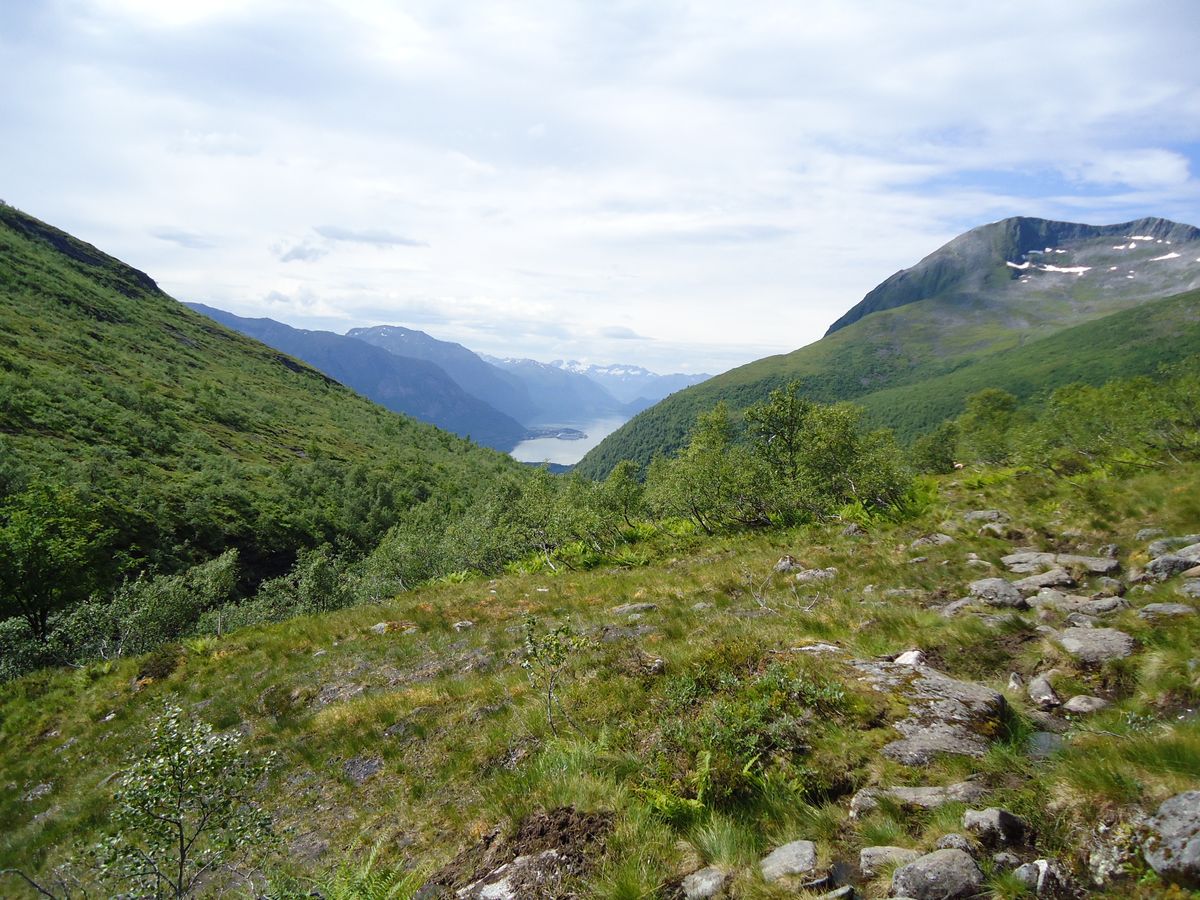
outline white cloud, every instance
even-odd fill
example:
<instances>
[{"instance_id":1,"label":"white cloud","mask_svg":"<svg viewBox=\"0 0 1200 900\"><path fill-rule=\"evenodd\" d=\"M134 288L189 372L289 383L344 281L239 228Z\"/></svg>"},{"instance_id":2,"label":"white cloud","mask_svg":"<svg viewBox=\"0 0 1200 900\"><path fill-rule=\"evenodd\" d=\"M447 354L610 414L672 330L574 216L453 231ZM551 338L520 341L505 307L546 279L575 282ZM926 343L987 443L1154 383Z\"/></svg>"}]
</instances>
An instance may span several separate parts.
<instances>
[{"instance_id":1,"label":"white cloud","mask_svg":"<svg viewBox=\"0 0 1200 900\"><path fill-rule=\"evenodd\" d=\"M1200 79L1192 64L1200 8L1182 1L1129 10L1116 2L1012 3L999 15L990 5L766 2L747 9L709 0L681 5L418 3L152 3L147 0L61 0L0 8L0 48L16 76L0 84L0 114L14 140L0 142L6 199L144 268L175 296L310 327L339 327L392 321L501 355L636 362L663 369L715 369L810 342L876 283L970 226L1016 213L1117 222L1155 213L1198 223L1200 194L1192 167L1200 134Z\"/></svg>"}]
</instances>

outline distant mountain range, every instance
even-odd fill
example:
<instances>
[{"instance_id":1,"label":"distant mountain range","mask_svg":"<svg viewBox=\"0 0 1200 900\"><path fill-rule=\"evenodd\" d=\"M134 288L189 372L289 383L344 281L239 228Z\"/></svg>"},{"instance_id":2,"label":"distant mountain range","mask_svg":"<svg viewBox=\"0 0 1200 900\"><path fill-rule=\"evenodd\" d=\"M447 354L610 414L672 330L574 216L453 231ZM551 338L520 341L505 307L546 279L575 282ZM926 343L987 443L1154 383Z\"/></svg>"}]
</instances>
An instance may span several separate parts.
<instances>
[{"instance_id":1,"label":"distant mountain range","mask_svg":"<svg viewBox=\"0 0 1200 900\"><path fill-rule=\"evenodd\" d=\"M961 410L965 396L984 387L997 385L1026 400L1073 381L1100 382L1114 377L1154 372L1161 363L1200 352L1195 289L1200 288L1200 229L1155 217L1101 227L1018 216L975 228L882 282L834 323L821 340L788 354L761 359L676 393L632 419L589 452L575 469L598 478L626 457L642 463L682 445L698 414L723 400L736 411L765 398L771 390L796 379L810 398L826 402L851 400L865 407L872 422L894 428L901 439L909 439ZM1163 299L1183 294L1176 303Z\"/></svg>"},{"instance_id":2,"label":"distant mountain range","mask_svg":"<svg viewBox=\"0 0 1200 900\"><path fill-rule=\"evenodd\" d=\"M527 438L544 435L551 426L580 425L599 418L629 417L682 386L709 377L704 375L660 375L633 365L591 366L557 361L549 364L527 359L501 359L482 356L457 343L439 340L424 332L395 325L351 329L346 335L295 328L268 318L245 318L199 303L189 303L191 309L308 364L381 405L506 452Z\"/></svg>"}]
</instances>

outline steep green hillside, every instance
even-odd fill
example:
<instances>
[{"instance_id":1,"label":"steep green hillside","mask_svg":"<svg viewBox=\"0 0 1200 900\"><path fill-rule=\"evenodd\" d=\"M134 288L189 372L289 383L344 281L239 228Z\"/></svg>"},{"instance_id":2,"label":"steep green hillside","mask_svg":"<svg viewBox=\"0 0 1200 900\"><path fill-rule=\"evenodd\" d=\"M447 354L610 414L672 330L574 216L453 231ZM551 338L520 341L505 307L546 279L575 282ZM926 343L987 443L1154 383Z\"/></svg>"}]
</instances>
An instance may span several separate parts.
<instances>
[{"instance_id":1,"label":"steep green hillside","mask_svg":"<svg viewBox=\"0 0 1200 900\"><path fill-rule=\"evenodd\" d=\"M575 468L587 476L602 477L623 458L646 464L655 453L679 447L698 413L722 400L739 409L760 400L772 389L793 380L802 380L806 394L819 401L852 400L887 414L879 419L907 437L929 424L930 412L917 412L923 401L897 410L869 398L878 391L916 385L907 397L922 396L919 384L977 363L992 353L1014 352L990 372L1003 373L1009 365L1023 366L1018 350L1065 329L1200 286L1200 230L1159 219L1145 219L1123 225L1097 228L1027 219L1009 219L973 230L877 288L819 341L791 353L762 359L673 395L631 420L594 448ZM1096 356L1086 332L1079 340L1055 346L1068 357L1080 357L1070 371L1093 372L1100 379L1127 371ZM1136 371L1151 371L1169 350L1147 347L1126 357L1145 361ZM1171 335L1172 350L1196 351L1194 330ZM938 394L938 405L955 408L965 395L954 395ZM971 380L947 381L946 391ZM1139 326L1136 317L1118 322Z\"/></svg>"},{"instance_id":2,"label":"steep green hillside","mask_svg":"<svg viewBox=\"0 0 1200 900\"><path fill-rule=\"evenodd\" d=\"M374 405L300 362L217 324L168 297L146 276L91 246L10 207L0 205L0 499L38 481L69 487L92 516L114 531L109 549L108 583L149 563L168 570L237 547L251 577L283 571L299 548L330 540L361 549L372 547L399 511L426 497L452 503L484 490L497 473L518 469L507 458Z\"/></svg>"}]
</instances>

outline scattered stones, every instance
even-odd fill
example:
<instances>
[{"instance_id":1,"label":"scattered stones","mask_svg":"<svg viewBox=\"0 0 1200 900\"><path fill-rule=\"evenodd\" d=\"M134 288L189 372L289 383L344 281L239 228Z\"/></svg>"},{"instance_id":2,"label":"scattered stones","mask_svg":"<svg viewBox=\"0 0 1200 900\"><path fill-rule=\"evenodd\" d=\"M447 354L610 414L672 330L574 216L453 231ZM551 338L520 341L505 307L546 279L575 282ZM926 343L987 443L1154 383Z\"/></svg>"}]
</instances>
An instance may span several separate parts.
<instances>
[{"instance_id":1,"label":"scattered stones","mask_svg":"<svg viewBox=\"0 0 1200 900\"><path fill-rule=\"evenodd\" d=\"M985 522L1005 522L1009 520L1009 516L1001 510L991 509L969 511L963 515L963 520L968 523Z\"/></svg>"},{"instance_id":2,"label":"scattered stones","mask_svg":"<svg viewBox=\"0 0 1200 900\"><path fill-rule=\"evenodd\" d=\"M859 867L863 877L870 879L881 873L884 869L890 866L901 866L912 862L921 856L919 852L911 849L894 846L876 846L863 848L860 853Z\"/></svg>"},{"instance_id":3,"label":"scattered stones","mask_svg":"<svg viewBox=\"0 0 1200 900\"><path fill-rule=\"evenodd\" d=\"M1001 578L985 578L970 583L968 588L970 595L993 607L1022 609L1029 606L1019 590L1011 583Z\"/></svg>"},{"instance_id":4,"label":"scattered stones","mask_svg":"<svg viewBox=\"0 0 1200 900\"><path fill-rule=\"evenodd\" d=\"M1091 628L1098 626L1100 621L1097 617L1077 612L1072 612L1066 617L1065 621L1067 625L1072 627Z\"/></svg>"},{"instance_id":5,"label":"scattered stones","mask_svg":"<svg viewBox=\"0 0 1200 900\"><path fill-rule=\"evenodd\" d=\"M1149 835L1143 847L1144 856L1153 869L1165 880L1190 888L1200 888L1200 790L1178 794L1163 802L1147 824Z\"/></svg>"},{"instance_id":6,"label":"scattered stones","mask_svg":"<svg viewBox=\"0 0 1200 900\"><path fill-rule=\"evenodd\" d=\"M1111 660L1129 657L1133 652L1135 644L1131 636L1119 630L1110 628L1084 628L1073 627L1062 630L1058 636L1058 642L1064 650L1084 663L1097 664Z\"/></svg>"},{"instance_id":7,"label":"scattered stones","mask_svg":"<svg viewBox=\"0 0 1200 900\"><path fill-rule=\"evenodd\" d=\"M777 848L760 861L760 868L765 881L772 883L798 876L807 875L815 870L817 863L816 847L813 842L805 840L797 840Z\"/></svg>"},{"instance_id":8,"label":"scattered stones","mask_svg":"<svg viewBox=\"0 0 1200 900\"><path fill-rule=\"evenodd\" d=\"M973 851L973 846L969 839L963 835L958 833L953 833L942 836L936 843L936 849L955 849L970 853Z\"/></svg>"},{"instance_id":9,"label":"scattered stones","mask_svg":"<svg viewBox=\"0 0 1200 900\"><path fill-rule=\"evenodd\" d=\"M1070 880L1065 870L1055 860L1039 859L1020 866L1013 870L1013 877L1038 897L1055 897L1070 894Z\"/></svg>"},{"instance_id":10,"label":"scattered stones","mask_svg":"<svg viewBox=\"0 0 1200 900\"><path fill-rule=\"evenodd\" d=\"M1012 583L1013 587L1025 596L1035 594L1043 588L1074 587L1076 582L1072 575L1065 569L1061 567L1055 567L1043 573L1031 575Z\"/></svg>"},{"instance_id":11,"label":"scattered stones","mask_svg":"<svg viewBox=\"0 0 1200 900\"><path fill-rule=\"evenodd\" d=\"M381 771L384 764L382 758L374 757L356 756L344 762L342 767L345 774L357 784L361 784Z\"/></svg>"},{"instance_id":12,"label":"scattered stones","mask_svg":"<svg viewBox=\"0 0 1200 900\"><path fill-rule=\"evenodd\" d=\"M850 807L851 818L858 818L877 808L881 799L886 799L904 808L933 809L949 803L975 803L987 796L987 790L981 785L971 782L961 782L943 786L900 787L882 788L865 788L853 796Z\"/></svg>"},{"instance_id":13,"label":"scattered stones","mask_svg":"<svg viewBox=\"0 0 1200 900\"><path fill-rule=\"evenodd\" d=\"M909 545L911 549L919 549L925 547L929 547L940 546L954 542L954 538L949 535L940 532L923 536L915 540Z\"/></svg>"},{"instance_id":14,"label":"scattered stones","mask_svg":"<svg viewBox=\"0 0 1200 900\"><path fill-rule=\"evenodd\" d=\"M708 900L722 896L726 885L730 878L730 874L716 867L710 866L697 871L685 877L681 886L685 900Z\"/></svg>"},{"instance_id":15,"label":"scattered stones","mask_svg":"<svg viewBox=\"0 0 1200 900\"><path fill-rule=\"evenodd\" d=\"M468 630L474 627L474 623L469 620L462 620L457 622L453 623L452 628L455 632L460 632Z\"/></svg>"},{"instance_id":16,"label":"scattered stones","mask_svg":"<svg viewBox=\"0 0 1200 900\"><path fill-rule=\"evenodd\" d=\"M851 663L876 690L899 694L909 707L909 716L892 725L904 737L882 748L883 755L906 765L926 765L939 753L978 757L986 753L989 743L987 735L996 733L1008 709L1003 694L976 683L959 681L927 666L908 666L884 662L855 660Z\"/></svg>"},{"instance_id":17,"label":"scattered stones","mask_svg":"<svg viewBox=\"0 0 1200 900\"><path fill-rule=\"evenodd\" d=\"M24 794L22 798L25 802L33 802L46 796L52 792L54 786L50 783L39 783Z\"/></svg>"},{"instance_id":18,"label":"scattered stones","mask_svg":"<svg viewBox=\"0 0 1200 900\"><path fill-rule=\"evenodd\" d=\"M642 614L657 610L657 605L652 603L630 603L620 605L613 607L608 611L615 615L621 615Z\"/></svg>"},{"instance_id":19,"label":"scattered stones","mask_svg":"<svg viewBox=\"0 0 1200 900\"><path fill-rule=\"evenodd\" d=\"M1120 571L1120 564L1118 560L1105 556L1094 557L1070 554L1058 554L1055 558L1055 562L1061 566L1080 569L1092 575L1110 576Z\"/></svg>"},{"instance_id":20,"label":"scattered stones","mask_svg":"<svg viewBox=\"0 0 1200 900\"><path fill-rule=\"evenodd\" d=\"M1022 839L1026 830L1025 823L1019 818L1006 810L994 806L980 811L969 809L963 815L962 826L965 831L974 835L985 846L993 848L1016 844Z\"/></svg>"},{"instance_id":21,"label":"scattered stones","mask_svg":"<svg viewBox=\"0 0 1200 900\"><path fill-rule=\"evenodd\" d=\"M1145 620L1152 620L1182 616L1195 615L1194 607L1179 603L1152 603L1141 608L1138 612L1138 616Z\"/></svg>"},{"instance_id":22,"label":"scattered stones","mask_svg":"<svg viewBox=\"0 0 1200 900\"><path fill-rule=\"evenodd\" d=\"M1107 700L1089 695L1076 695L1067 700L1062 709L1066 712L1079 715L1091 714L1102 710L1110 705Z\"/></svg>"},{"instance_id":23,"label":"scattered stones","mask_svg":"<svg viewBox=\"0 0 1200 900\"><path fill-rule=\"evenodd\" d=\"M893 661L898 664L912 666L920 666L925 664L926 660L925 654L920 649L913 649L898 655Z\"/></svg>"},{"instance_id":24,"label":"scattered stones","mask_svg":"<svg viewBox=\"0 0 1200 900\"><path fill-rule=\"evenodd\" d=\"M895 897L910 897L914 900L960 900L973 897L981 892L984 880L982 871L970 855L959 849L942 849L920 857L897 870L893 876L891 893Z\"/></svg>"},{"instance_id":25,"label":"scattered stones","mask_svg":"<svg viewBox=\"0 0 1200 900\"><path fill-rule=\"evenodd\" d=\"M809 583L830 580L836 577L838 573L836 566L823 569L809 569L798 572L795 576L795 580L800 583Z\"/></svg>"},{"instance_id":26,"label":"scattered stones","mask_svg":"<svg viewBox=\"0 0 1200 900\"><path fill-rule=\"evenodd\" d=\"M480 879L457 891L454 896L463 900L516 900L521 897L546 896L558 896L558 892L571 873L558 849L549 849L539 853L519 856L511 862L500 866Z\"/></svg>"},{"instance_id":27,"label":"scattered stones","mask_svg":"<svg viewBox=\"0 0 1200 900\"><path fill-rule=\"evenodd\" d=\"M1047 709L1060 706L1062 702L1053 687L1049 677L1049 673L1044 673L1035 676L1029 684L1028 693L1031 700L1042 709Z\"/></svg>"},{"instance_id":28,"label":"scattered stones","mask_svg":"<svg viewBox=\"0 0 1200 900\"><path fill-rule=\"evenodd\" d=\"M1120 570L1119 561L1108 557L1092 557L1073 554L1058 554L1034 551L1021 551L1002 557L1002 561L1013 573L1028 574L1035 574L1054 566L1079 569L1093 575L1104 575L1111 576Z\"/></svg>"},{"instance_id":29,"label":"scattered stones","mask_svg":"<svg viewBox=\"0 0 1200 900\"><path fill-rule=\"evenodd\" d=\"M1055 561L1055 555L1050 553L1031 551L1021 551L1001 557L1001 561L1012 573L1027 574L1036 573L1054 565Z\"/></svg>"}]
</instances>

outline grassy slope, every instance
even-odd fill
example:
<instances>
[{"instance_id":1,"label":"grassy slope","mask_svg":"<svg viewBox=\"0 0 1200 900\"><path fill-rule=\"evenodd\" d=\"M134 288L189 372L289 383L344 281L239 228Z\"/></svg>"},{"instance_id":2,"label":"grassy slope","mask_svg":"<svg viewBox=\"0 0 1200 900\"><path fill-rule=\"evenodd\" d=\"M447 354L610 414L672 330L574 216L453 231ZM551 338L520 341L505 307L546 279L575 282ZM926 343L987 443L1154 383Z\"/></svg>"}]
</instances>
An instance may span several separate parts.
<instances>
[{"instance_id":1,"label":"grassy slope","mask_svg":"<svg viewBox=\"0 0 1200 900\"><path fill-rule=\"evenodd\" d=\"M376 406L301 363L215 323L168 297L145 275L58 230L7 206L0 208L0 447L11 460L62 478L99 481L91 486L141 508L131 511L163 529L204 532L185 507L206 492L206 506L197 515L227 515L245 534L217 534L212 551L233 537L253 542L256 519L266 528L305 512L279 483L285 476L302 483L318 459L327 471L359 465L387 473L398 492L411 496L446 495L486 483L492 473L516 467L505 457Z\"/></svg>"},{"instance_id":2,"label":"grassy slope","mask_svg":"<svg viewBox=\"0 0 1200 900\"><path fill-rule=\"evenodd\" d=\"M278 750L282 762L262 797L292 845L287 870L312 874L380 841L382 862L433 869L495 826L510 827L531 810L567 805L616 811L616 827L604 858L583 889L584 896L651 896L678 875L709 861L737 870L736 897L783 897L756 879L754 860L781 841L815 839L823 860L855 858L859 846L882 843L930 849L941 834L957 830L961 805L936 814L906 817L885 809L857 823L847 818L848 792L868 784L943 783L976 773L992 792L986 805L1002 805L1028 817L1037 829L1037 852L1069 859L1084 834L1133 805L1151 809L1161 798L1200 782L1200 723L1174 714L1200 700L1200 685L1188 663L1200 638L1200 615L1150 624L1128 610L1111 620L1142 643L1135 658L1089 671L1073 664L1038 632L1034 613L1010 617L991 628L972 615L949 620L923 607L931 600L957 597L981 571L965 562L968 550L994 562L1013 545L946 522L983 505L1007 509L1037 548L1086 551L1115 540L1126 567L1145 560L1132 534L1149 523L1180 533L1200 531L1200 466L1078 486L1016 476L992 482L961 473L943 481L940 504L917 523L876 528L866 541L842 537L836 525L702 540L659 536L652 566L481 581L416 591L385 605L254 629L190 645L180 668L163 682L134 689L138 660L39 674L0 687L0 864L40 868L101 834L115 773L165 699L177 701L220 728L239 728L257 751ZM942 670L1004 690L1010 670L1029 674L1058 666L1058 691L1108 696L1116 705L1069 732L1065 751L1041 764L1024 755L1024 738L1032 727L1022 714L982 761L946 759L922 773L885 761L875 751L893 737L878 701L862 694L822 658L801 658L787 649L811 640L832 641L865 658L922 646ZM832 714L783 716L774 725L802 722L802 746L784 761L804 776L674 828L651 813L650 789L687 793L695 759L680 750L680 736L731 737L764 701L762 674L774 663L788 675L848 692ZM640 623L653 630L633 642L600 643L581 654L564 696L584 733L556 740L548 732L541 702L514 661L526 612L588 630L625 619L607 610L627 601L657 604ZM842 572L834 583L796 590L770 567L783 552ZM908 541L933 528L955 531L957 543L921 550L927 561L909 565ZM381 759L382 771L359 785L347 777L343 764L361 757ZM368 627L379 620L412 620L417 633L374 635ZM1133 605L1179 598L1169 583L1131 596ZM639 662L647 652L667 661L664 676L646 675ZM762 618L737 618L732 611L758 609L754 593L778 614ZM50 791L27 802L22 796L44 783ZM477 626L459 634L450 625L463 618ZM883 596L893 587L912 588L912 596ZM1008 693L1017 710L1028 710L1026 697Z\"/></svg>"},{"instance_id":3,"label":"grassy slope","mask_svg":"<svg viewBox=\"0 0 1200 900\"><path fill-rule=\"evenodd\" d=\"M906 440L961 410L964 397L987 386L1003 387L1025 398L1077 380L1098 384L1110 378L1153 372L1159 365L1200 351L1200 292L1194 291L1062 329L1054 312L1043 306L1044 320L1031 330L1013 330L982 308L965 309L956 301L934 300L878 312L792 353L756 361L676 394L640 414L592 450L575 469L594 478L605 475L621 459L629 458L645 464L655 452L680 446L698 414L722 400L739 409L764 399L770 390L800 379L808 395L825 402L849 399L866 407L871 421L894 428Z\"/></svg>"}]
</instances>

